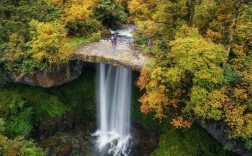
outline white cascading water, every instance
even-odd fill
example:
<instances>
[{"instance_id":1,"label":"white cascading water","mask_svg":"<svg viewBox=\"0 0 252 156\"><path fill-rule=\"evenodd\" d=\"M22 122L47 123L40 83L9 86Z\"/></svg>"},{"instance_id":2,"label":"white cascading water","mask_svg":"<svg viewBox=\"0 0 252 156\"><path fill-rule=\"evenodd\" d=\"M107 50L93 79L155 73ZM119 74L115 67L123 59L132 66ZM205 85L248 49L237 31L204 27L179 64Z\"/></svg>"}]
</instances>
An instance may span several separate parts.
<instances>
[{"instance_id":1,"label":"white cascading water","mask_svg":"<svg viewBox=\"0 0 252 156\"><path fill-rule=\"evenodd\" d=\"M123 155L127 156L130 153L129 146L131 136L130 135L130 113L131 91L131 82L132 84L131 75L131 71L125 68L119 67L114 67L110 65L100 64L99 69L98 88L97 86L98 91L97 102L99 116L98 117L98 130L94 134L97 138L96 142L98 147L100 151L106 150L107 154L111 154L115 156L119 155Z\"/></svg>"}]
</instances>

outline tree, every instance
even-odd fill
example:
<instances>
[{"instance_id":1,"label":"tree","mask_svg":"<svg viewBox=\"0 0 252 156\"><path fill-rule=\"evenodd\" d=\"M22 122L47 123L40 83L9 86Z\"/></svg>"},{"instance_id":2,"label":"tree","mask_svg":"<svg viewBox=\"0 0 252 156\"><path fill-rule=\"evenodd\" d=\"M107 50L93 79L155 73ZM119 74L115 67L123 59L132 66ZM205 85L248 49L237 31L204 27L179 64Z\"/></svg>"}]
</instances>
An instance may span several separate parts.
<instances>
[{"instance_id":1,"label":"tree","mask_svg":"<svg viewBox=\"0 0 252 156\"><path fill-rule=\"evenodd\" d=\"M30 48L31 46L31 51L33 59L39 64L39 68L42 70L50 70L53 64L54 65L58 65L66 63L69 59L70 52L67 48L65 44L64 44L66 36L66 31L64 27L61 23L56 21L51 23L47 22L39 22L33 19L30 23L31 28L33 37L31 41L29 43Z\"/></svg>"},{"instance_id":2,"label":"tree","mask_svg":"<svg viewBox=\"0 0 252 156\"><path fill-rule=\"evenodd\" d=\"M248 141L251 139L251 124L252 96L251 43L251 4L247 1L230 1L226 0L222 1L213 0L193 1L167 1L161 5L160 1L148 1L148 9L141 8L141 4L145 4L140 0L133 0L129 2L130 12L136 21L139 27L136 41L146 40L144 37L155 39L154 46L145 48L145 50L153 55L157 59L155 63L144 68L141 72L138 83L141 90L145 90L145 92L139 100L141 103L141 110L146 113L151 112L155 112L155 117L162 119L168 116L173 116L171 124L178 128L185 127L190 127L191 122L195 120L202 119L220 122L228 133L230 138L241 138ZM187 22L188 27L181 26Z\"/></svg>"},{"instance_id":3,"label":"tree","mask_svg":"<svg viewBox=\"0 0 252 156\"><path fill-rule=\"evenodd\" d=\"M33 140L28 141L26 140L22 137L18 137L14 139L9 139L6 137L0 134L0 154L4 156L17 156L21 155L38 156L44 156L46 155L41 148L37 147Z\"/></svg>"},{"instance_id":4,"label":"tree","mask_svg":"<svg viewBox=\"0 0 252 156\"><path fill-rule=\"evenodd\" d=\"M65 24L68 31L68 35L72 36L76 35L77 36L87 36L94 32L97 32L99 29L101 27L99 22L93 18L94 14L94 8L97 4L97 2L90 0L84 0L86 1L80 0L71 0L69 1L68 1L63 4L64 10L64 16L63 20L64 20L66 24Z\"/></svg>"},{"instance_id":5,"label":"tree","mask_svg":"<svg viewBox=\"0 0 252 156\"><path fill-rule=\"evenodd\" d=\"M230 28L229 37L228 46L226 54L227 60L229 59L230 52L231 48L231 44L232 44L234 38L234 34L236 27L238 19L239 14L239 10L242 2L240 1L242 0L236 0L234 4L234 10L232 23ZM226 62L224 62L223 67L224 68L225 68Z\"/></svg>"},{"instance_id":6,"label":"tree","mask_svg":"<svg viewBox=\"0 0 252 156\"><path fill-rule=\"evenodd\" d=\"M137 85L142 89L146 89L146 93L140 98L140 101L147 112L152 111L156 112L156 117L162 118L165 114L167 106L171 106L180 107L181 104L186 104L185 110L191 112L191 111L199 117L204 118L213 118L220 119L222 112L218 109L222 108L221 104L218 102L218 97L222 94L217 91L213 90L222 83L222 75L223 71L221 65L225 58L225 50L223 46L215 44L209 40L201 37L197 29L194 28L182 27L175 37L175 40L170 42L171 49L166 56L166 60L171 60L166 64L159 62L154 69L147 68L142 71ZM213 101L213 97L217 99Z\"/></svg>"},{"instance_id":7,"label":"tree","mask_svg":"<svg viewBox=\"0 0 252 156\"><path fill-rule=\"evenodd\" d=\"M183 25L188 24L188 9L187 0L182 0L178 1L170 0L169 1L163 0L158 1L154 0L142 1L144 0L130 0L129 3L129 11L131 14L130 20L134 20L138 28L137 33L135 37L135 41L138 45L142 47L146 47L146 42L147 44L148 39L152 39L156 49L161 49L161 51L165 51L169 48L166 43L173 39L176 32Z\"/></svg>"},{"instance_id":8,"label":"tree","mask_svg":"<svg viewBox=\"0 0 252 156\"><path fill-rule=\"evenodd\" d=\"M97 5L94 10L95 11L94 14L95 18L102 22L102 24L107 26L108 27L112 28L116 28L122 24L122 23L126 21L127 17L125 10L120 2L121 1L113 0L97 0Z\"/></svg>"},{"instance_id":9,"label":"tree","mask_svg":"<svg viewBox=\"0 0 252 156\"><path fill-rule=\"evenodd\" d=\"M189 11L188 26L191 27L194 25L194 20L195 10L195 6L196 0L191 0L188 2L189 6L189 10L188 8Z\"/></svg>"}]
</instances>

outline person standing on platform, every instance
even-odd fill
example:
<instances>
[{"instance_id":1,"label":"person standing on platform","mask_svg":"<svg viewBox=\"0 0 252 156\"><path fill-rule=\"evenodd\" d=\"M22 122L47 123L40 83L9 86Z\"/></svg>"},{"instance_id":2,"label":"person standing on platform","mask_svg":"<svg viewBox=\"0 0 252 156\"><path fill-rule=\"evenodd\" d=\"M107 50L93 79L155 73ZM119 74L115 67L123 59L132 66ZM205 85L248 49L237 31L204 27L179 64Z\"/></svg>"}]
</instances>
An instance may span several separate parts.
<instances>
[{"instance_id":1,"label":"person standing on platform","mask_svg":"<svg viewBox=\"0 0 252 156\"><path fill-rule=\"evenodd\" d=\"M116 47L117 43L117 36L115 36L114 39L114 44Z\"/></svg>"}]
</instances>

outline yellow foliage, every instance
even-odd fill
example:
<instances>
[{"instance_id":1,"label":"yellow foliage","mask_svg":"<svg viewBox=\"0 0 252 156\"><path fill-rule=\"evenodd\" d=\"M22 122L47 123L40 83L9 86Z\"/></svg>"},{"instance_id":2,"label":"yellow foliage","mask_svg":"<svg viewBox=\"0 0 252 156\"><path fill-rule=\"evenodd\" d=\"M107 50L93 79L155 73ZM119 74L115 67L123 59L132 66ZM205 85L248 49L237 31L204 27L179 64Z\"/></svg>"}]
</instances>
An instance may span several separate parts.
<instances>
[{"instance_id":1,"label":"yellow foliage","mask_svg":"<svg viewBox=\"0 0 252 156\"><path fill-rule=\"evenodd\" d=\"M33 32L33 37L29 44L32 49L33 56L32 54L32 56L37 62L42 63L46 63L50 65L53 64L59 64L69 60L70 51L71 50L66 48L65 40L66 36L66 31L64 27L65 26L58 22L47 23L49 22L40 22L33 20L30 23L31 28L32 26Z\"/></svg>"},{"instance_id":2,"label":"yellow foliage","mask_svg":"<svg viewBox=\"0 0 252 156\"><path fill-rule=\"evenodd\" d=\"M246 101L248 98L248 94L246 89L238 88L234 88L233 93L233 95L237 101L241 101L239 102Z\"/></svg>"},{"instance_id":3,"label":"yellow foliage","mask_svg":"<svg viewBox=\"0 0 252 156\"><path fill-rule=\"evenodd\" d=\"M128 3L129 13L130 11L131 17L133 20L134 21L148 20L151 15L152 11L153 10L154 10L157 3L157 0L129 0Z\"/></svg>"},{"instance_id":4,"label":"yellow foliage","mask_svg":"<svg viewBox=\"0 0 252 156\"><path fill-rule=\"evenodd\" d=\"M225 112L225 121L229 127L230 129L229 133L231 138L238 138L236 137L248 138L252 137L252 114L248 112L247 113L247 108L246 106L242 106L234 103L226 103L224 108Z\"/></svg>"},{"instance_id":5,"label":"yellow foliage","mask_svg":"<svg viewBox=\"0 0 252 156\"><path fill-rule=\"evenodd\" d=\"M93 13L92 6L94 6L95 2L92 0L69 0L65 5L64 11L65 15L64 14L66 22L72 22L76 20L78 20L85 21L90 20L91 16Z\"/></svg>"},{"instance_id":6,"label":"yellow foliage","mask_svg":"<svg viewBox=\"0 0 252 156\"><path fill-rule=\"evenodd\" d=\"M159 71L160 72L155 71L152 75L150 74L153 69L149 68L151 67L145 67L141 72L141 74L137 83L137 84L141 90L144 89L146 89L146 94L143 95L139 100L141 103L141 111L145 113L147 113L154 110L155 114L156 112L155 117L161 119L165 117L164 112L165 109L168 105L168 99L166 93L166 86L162 84L158 78L162 72L158 70L160 70L160 68L158 68L154 69Z\"/></svg>"},{"instance_id":7,"label":"yellow foliage","mask_svg":"<svg viewBox=\"0 0 252 156\"><path fill-rule=\"evenodd\" d=\"M143 90L147 85L150 80L150 72L152 69L148 67L145 68L144 68L141 70L141 74L137 82L137 87L138 85L141 90Z\"/></svg>"},{"instance_id":8,"label":"yellow foliage","mask_svg":"<svg viewBox=\"0 0 252 156\"><path fill-rule=\"evenodd\" d=\"M168 104L168 100L166 94L157 90L151 90L153 91L149 91L148 94L144 94L139 100L140 101L142 105L141 106L141 110L143 113L147 113L151 111L154 111L155 113L155 117L159 119L165 118L164 111Z\"/></svg>"},{"instance_id":9,"label":"yellow foliage","mask_svg":"<svg viewBox=\"0 0 252 156\"><path fill-rule=\"evenodd\" d=\"M21 59L21 57L24 53L24 49L23 51L24 45L24 38L22 36L18 36L18 35L14 33L15 34L10 35L10 40L8 44L8 47L9 51L6 55L5 58L9 61L14 61L20 59Z\"/></svg>"}]
</instances>

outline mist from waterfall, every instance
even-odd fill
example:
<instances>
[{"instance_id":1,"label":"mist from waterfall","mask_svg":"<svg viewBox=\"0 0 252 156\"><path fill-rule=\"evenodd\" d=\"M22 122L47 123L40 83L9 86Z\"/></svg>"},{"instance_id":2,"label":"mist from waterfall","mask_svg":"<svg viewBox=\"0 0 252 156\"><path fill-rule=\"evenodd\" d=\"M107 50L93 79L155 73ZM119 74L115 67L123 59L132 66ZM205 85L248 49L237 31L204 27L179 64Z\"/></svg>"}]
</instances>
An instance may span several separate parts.
<instances>
[{"instance_id":1,"label":"mist from waterfall","mask_svg":"<svg viewBox=\"0 0 252 156\"><path fill-rule=\"evenodd\" d=\"M131 77L131 71L128 69L120 67L114 67L110 65L100 64L98 70L97 87L97 91L98 121L98 129L94 136L97 136L96 144L100 151L104 151L105 149L106 154L111 154L115 156L118 155L126 155L130 152L129 148L130 137L131 139L130 132L130 113L131 91L132 80Z\"/></svg>"}]
</instances>

